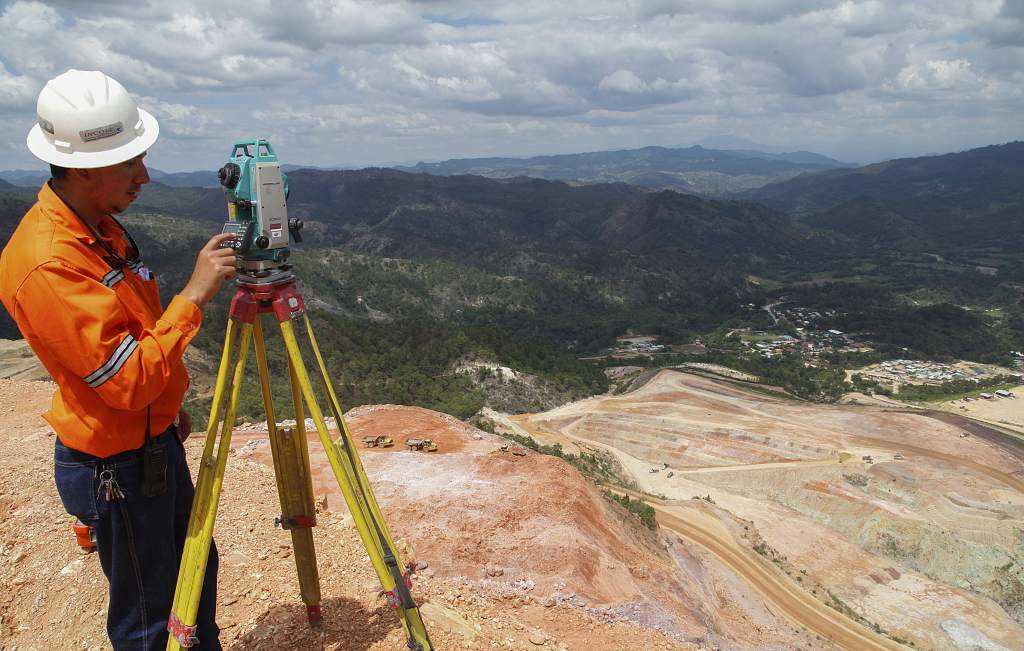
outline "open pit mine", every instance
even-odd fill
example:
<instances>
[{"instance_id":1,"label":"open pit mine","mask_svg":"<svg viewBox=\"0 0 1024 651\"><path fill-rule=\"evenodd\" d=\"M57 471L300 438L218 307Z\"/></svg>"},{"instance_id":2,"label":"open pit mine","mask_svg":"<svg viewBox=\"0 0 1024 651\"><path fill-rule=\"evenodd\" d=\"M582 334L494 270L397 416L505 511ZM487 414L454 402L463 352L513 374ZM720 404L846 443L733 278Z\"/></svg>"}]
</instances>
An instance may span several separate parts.
<instances>
[{"instance_id":1,"label":"open pit mine","mask_svg":"<svg viewBox=\"0 0 1024 651\"><path fill-rule=\"evenodd\" d=\"M860 630L878 634L872 644L937 649L1024 649L1024 441L968 419L911 410L852 405L820 405L800 402L753 387L664 370L642 388L620 396L600 396L543 413L500 419L502 424L545 444L561 443L567 451L605 451L618 461L623 481L638 494L650 495L662 529L679 534L689 549L704 547L737 571L739 579L768 602L773 611L845 648L877 648L848 636Z\"/></svg>"}]
</instances>

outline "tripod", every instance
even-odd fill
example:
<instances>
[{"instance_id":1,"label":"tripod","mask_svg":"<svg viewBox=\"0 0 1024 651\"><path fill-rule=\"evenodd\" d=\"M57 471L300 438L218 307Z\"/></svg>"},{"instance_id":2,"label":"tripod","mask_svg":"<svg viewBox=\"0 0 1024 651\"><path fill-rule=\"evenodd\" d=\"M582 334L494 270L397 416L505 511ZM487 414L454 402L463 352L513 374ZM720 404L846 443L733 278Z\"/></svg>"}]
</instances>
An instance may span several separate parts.
<instances>
[{"instance_id":1,"label":"tripod","mask_svg":"<svg viewBox=\"0 0 1024 651\"><path fill-rule=\"evenodd\" d=\"M382 593L398 614L407 637L407 647L414 651L433 650L417 606L411 595L410 567L403 572L393 543L357 453L317 343L293 274L279 271L267 280L241 276L231 305L189 525L169 621L167 651L196 645L196 619L230 443L232 430L250 342L254 345L282 513L277 522L291 534L301 595L311 626L321 622L319 577L311 528L316 524L304 415L307 407L360 536L383 587ZM272 313L278 321L287 356L296 424L294 429L277 428L260 315ZM332 442L301 356L292 322L302 317L340 436ZM229 380L229 368L237 347L237 357ZM215 453L218 425L221 432Z\"/></svg>"}]
</instances>

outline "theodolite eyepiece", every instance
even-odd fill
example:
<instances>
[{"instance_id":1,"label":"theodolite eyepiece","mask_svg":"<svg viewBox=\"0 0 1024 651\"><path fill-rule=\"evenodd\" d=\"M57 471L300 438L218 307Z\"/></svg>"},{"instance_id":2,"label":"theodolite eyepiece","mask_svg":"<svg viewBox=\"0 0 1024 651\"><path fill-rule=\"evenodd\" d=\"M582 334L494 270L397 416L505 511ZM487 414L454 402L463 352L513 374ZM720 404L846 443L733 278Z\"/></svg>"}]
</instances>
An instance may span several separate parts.
<instances>
[{"instance_id":1,"label":"theodolite eyepiece","mask_svg":"<svg viewBox=\"0 0 1024 651\"><path fill-rule=\"evenodd\" d=\"M234 163L228 163L218 170L218 177L222 186L229 189L233 189L237 184L240 177L241 171L240 167Z\"/></svg>"}]
</instances>

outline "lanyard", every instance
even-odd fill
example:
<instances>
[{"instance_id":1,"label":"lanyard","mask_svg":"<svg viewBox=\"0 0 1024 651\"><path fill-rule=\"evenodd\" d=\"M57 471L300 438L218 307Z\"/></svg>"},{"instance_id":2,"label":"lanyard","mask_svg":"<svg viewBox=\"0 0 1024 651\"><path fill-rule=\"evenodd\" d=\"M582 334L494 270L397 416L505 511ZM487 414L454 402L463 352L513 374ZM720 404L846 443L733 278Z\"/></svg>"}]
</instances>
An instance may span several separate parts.
<instances>
[{"instance_id":1,"label":"lanyard","mask_svg":"<svg viewBox=\"0 0 1024 651\"><path fill-rule=\"evenodd\" d=\"M104 259L111 268L126 267L133 269L141 263L140 250L136 242L130 233L123 224L112 215L108 215L120 229L128 243L128 248L129 258L125 258L117 254L107 243L101 236L97 229L90 224L79 218L92 233L94 237L107 254Z\"/></svg>"},{"instance_id":2,"label":"lanyard","mask_svg":"<svg viewBox=\"0 0 1024 651\"><path fill-rule=\"evenodd\" d=\"M51 183L50 187L80 223L84 225L92 234L97 243L103 248L107 255L103 257L104 261L112 269L127 267L133 270L141 265L140 249L130 233L123 224L112 215L108 215L120 229L129 244L127 248L129 255L127 259L117 254L107 243L96 228L86 220L80 217L74 209L64 198L60 193L55 190Z\"/></svg>"}]
</instances>

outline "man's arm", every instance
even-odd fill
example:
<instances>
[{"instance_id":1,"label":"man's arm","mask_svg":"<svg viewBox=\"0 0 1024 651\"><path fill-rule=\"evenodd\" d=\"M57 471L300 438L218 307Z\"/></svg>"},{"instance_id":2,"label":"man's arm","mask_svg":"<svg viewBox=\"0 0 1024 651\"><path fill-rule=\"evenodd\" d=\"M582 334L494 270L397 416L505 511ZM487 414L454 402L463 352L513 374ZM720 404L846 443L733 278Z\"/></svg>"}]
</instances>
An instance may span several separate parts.
<instances>
[{"instance_id":1,"label":"man's arm","mask_svg":"<svg viewBox=\"0 0 1024 651\"><path fill-rule=\"evenodd\" d=\"M54 260L34 269L18 290L15 318L28 324L52 354L87 386L95 390L106 404L117 409L138 410L151 403L163 391L170 376L171 364L180 360L188 344L197 332L201 322L201 306L213 297L225 279L234 274L234 252L218 247L233 236L221 234L211 239L198 254L192 277L180 294L174 297L154 326L134 336L127 328L128 318L113 288L75 268Z\"/></svg>"},{"instance_id":2,"label":"man's arm","mask_svg":"<svg viewBox=\"0 0 1024 651\"><path fill-rule=\"evenodd\" d=\"M171 364L181 359L185 349L198 330L201 322L201 311L195 303L181 295L175 296L153 327L141 332L137 339L128 329L128 317L114 289L76 269L58 262L49 262L35 269L24 282L18 292L16 319L27 323L52 355L86 385L96 391L105 403L116 409L137 410L144 408L162 393L171 374Z\"/></svg>"}]
</instances>

